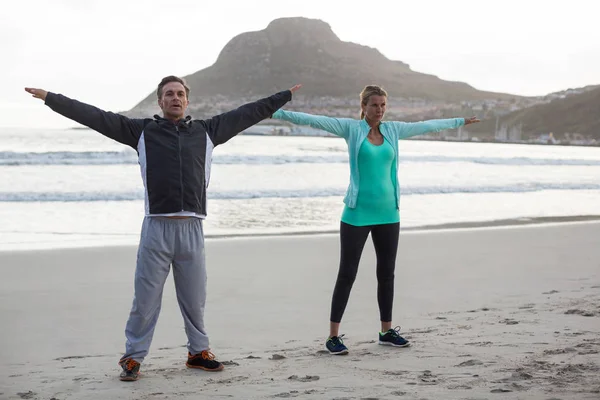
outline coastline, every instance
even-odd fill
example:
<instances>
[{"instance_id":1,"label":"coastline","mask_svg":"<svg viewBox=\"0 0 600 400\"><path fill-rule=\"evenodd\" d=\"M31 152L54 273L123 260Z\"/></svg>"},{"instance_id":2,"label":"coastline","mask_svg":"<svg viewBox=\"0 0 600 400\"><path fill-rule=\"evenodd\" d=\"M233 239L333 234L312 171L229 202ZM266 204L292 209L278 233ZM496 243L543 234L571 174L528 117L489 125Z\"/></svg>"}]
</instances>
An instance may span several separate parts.
<instances>
[{"instance_id":1,"label":"coastline","mask_svg":"<svg viewBox=\"0 0 600 400\"><path fill-rule=\"evenodd\" d=\"M484 229L510 227L583 223L600 221L600 215L581 215L575 216L531 217L525 217L497 220L451 223L415 226L405 228L401 226L401 233L437 231L471 229ZM68 242L69 244L53 242L43 246L29 246L25 244L13 243L13 247L0 248L0 255L4 253L36 251L58 249L96 248L111 247L124 247L137 245L139 238L138 233L120 235L122 240L105 243L101 241L96 244L90 244L91 238L80 243ZM212 234L208 231L204 233L207 240L220 239L253 238L286 237L291 237L321 235L337 235L340 231L336 229L313 230L309 229L300 231L260 232L222 234ZM60 236L69 237L68 233Z\"/></svg>"}]
</instances>

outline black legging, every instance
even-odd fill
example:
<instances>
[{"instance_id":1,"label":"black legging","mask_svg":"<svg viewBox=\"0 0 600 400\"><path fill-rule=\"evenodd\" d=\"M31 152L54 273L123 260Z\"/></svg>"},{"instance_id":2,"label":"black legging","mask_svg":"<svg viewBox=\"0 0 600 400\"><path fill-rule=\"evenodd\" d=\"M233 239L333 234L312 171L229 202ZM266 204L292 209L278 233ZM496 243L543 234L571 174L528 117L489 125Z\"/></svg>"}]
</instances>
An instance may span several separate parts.
<instances>
[{"instance_id":1,"label":"black legging","mask_svg":"<svg viewBox=\"0 0 600 400\"><path fill-rule=\"evenodd\" d=\"M377 260L377 267L376 271L378 283L377 295L381 321L386 322L392 321L392 313L394 290L394 274L399 235L399 223L365 226L354 226L341 222L340 231L341 251L340 266L332 300L330 321L336 323L341 322L358 269L360 258L369 233L371 233Z\"/></svg>"}]
</instances>

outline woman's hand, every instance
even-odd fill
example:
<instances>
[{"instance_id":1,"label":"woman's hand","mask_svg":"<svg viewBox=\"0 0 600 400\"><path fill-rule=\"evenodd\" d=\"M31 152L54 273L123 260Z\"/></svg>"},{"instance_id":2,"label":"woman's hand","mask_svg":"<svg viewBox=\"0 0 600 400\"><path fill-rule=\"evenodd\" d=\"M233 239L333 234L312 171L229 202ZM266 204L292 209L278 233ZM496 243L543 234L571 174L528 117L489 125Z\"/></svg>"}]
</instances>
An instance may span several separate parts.
<instances>
[{"instance_id":1,"label":"woman's hand","mask_svg":"<svg viewBox=\"0 0 600 400\"><path fill-rule=\"evenodd\" d=\"M472 117L470 118L464 118L465 122L465 125L481 122L480 121L477 117Z\"/></svg>"}]
</instances>

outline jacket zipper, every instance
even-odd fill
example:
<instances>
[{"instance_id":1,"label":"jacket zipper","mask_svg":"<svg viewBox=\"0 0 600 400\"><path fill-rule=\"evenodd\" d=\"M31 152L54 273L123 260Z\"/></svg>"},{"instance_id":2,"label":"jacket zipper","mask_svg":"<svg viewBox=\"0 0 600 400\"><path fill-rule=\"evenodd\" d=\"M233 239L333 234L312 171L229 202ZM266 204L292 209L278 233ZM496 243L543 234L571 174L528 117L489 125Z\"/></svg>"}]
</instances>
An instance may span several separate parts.
<instances>
[{"instance_id":1,"label":"jacket zipper","mask_svg":"<svg viewBox=\"0 0 600 400\"><path fill-rule=\"evenodd\" d=\"M183 174L182 156L181 135L177 125L175 127L177 132L178 138L179 155L180 173L180 177L181 199L181 211L184 211L184 195Z\"/></svg>"}]
</instances>

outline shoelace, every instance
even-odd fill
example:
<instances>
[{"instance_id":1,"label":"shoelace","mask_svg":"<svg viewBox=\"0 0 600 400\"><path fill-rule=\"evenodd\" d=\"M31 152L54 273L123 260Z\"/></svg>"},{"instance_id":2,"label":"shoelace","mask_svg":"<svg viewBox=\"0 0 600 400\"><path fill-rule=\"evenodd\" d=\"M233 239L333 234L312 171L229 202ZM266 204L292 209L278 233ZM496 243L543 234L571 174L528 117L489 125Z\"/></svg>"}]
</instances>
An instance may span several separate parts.
<instances>
[{"instance_id":1,"label":"shoelace","mask_svg":"<svg viewBox=\"0 0 600 400\"><path fill-rule=\"evenodd\" d=\"M125 363L125 366L128 371L132 371L137 365L137 363L136 361L132 359L128 359Z\"/></svg>"},{"instance_id":2,"label":"shoelace","mask_svg":"<svg viewBox=\"0 0 600 400\"><path fill-rule=\"evenodd\" d=\"M207 360L213 360L215 359L215 355L211 352L207 350L205 350L200 353L202 358L202 359Z\"/></svg>"},{"instance_id":3,"label":"shoelace","mask_svg":"<svg viewBox=\"0 0 600 400\"><path fill-rule=\"evenodd\" d=\"M329 338L330 341L334 342L334 344L343 344L343 340L342 339L345 335L343 334L338 336L337 335L337 340L332 339L334 338Z\"/></svg>"},{"instance_id":4,"label":"shoelace","mask_svg":"<svg viewBox=\"0 0 600 400\"><path fill-rule=\"evenodd\" d=\"M401 327L399 326L397 326L393 329L388 330L389 333L394 337L400 337L399 331L400 333Z\"/></svg>"}]
</instances>

